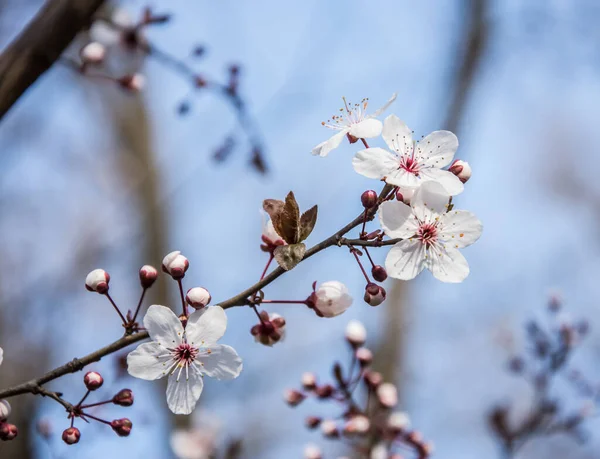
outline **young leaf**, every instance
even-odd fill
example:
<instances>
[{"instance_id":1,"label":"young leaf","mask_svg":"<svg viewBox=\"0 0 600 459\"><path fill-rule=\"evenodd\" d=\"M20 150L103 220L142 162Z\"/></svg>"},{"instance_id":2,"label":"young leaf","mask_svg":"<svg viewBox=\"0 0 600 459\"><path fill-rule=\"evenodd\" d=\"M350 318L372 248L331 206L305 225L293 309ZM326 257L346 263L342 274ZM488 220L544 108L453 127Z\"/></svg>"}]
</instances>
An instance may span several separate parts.
<instances>
[{"instance_id":1,"label":"young leaf","mask_svg":"<svg viewBox=\"0 0 600 459\"><path fill-rule=\"evenodd\" d=\"M275 259L280 266L287 271L288 271L295 267L302 259L304 255L306 250L306 246L302 243L299 243L290 245L280 246L275 249L274 254Z\"/></svg>"},{"instance_id":2,"label":"young leaf","mask_svg":"<svg viewBox=\"0 0 600 459\"><path fill-rule=\"evenodd\" d=\"M281 226L283 234L281 234L282 238L289 244L294 244L300 242L300 214L299 207L295 199L293 192L290 191L287 196L283 210L280 215L281 219Z\"/></svg>"},{"instance_id":3,"label":"young leaf","mask_svg":"<svg viewBox=\"0 0 600 459\"><path fill-rule=\"evenodd\" d=\"M317 220L317 215L318 209L317 204L302 214L300 221L300 241L304 240L310 235L313 230Z\"/></svg>"}]
</instances>

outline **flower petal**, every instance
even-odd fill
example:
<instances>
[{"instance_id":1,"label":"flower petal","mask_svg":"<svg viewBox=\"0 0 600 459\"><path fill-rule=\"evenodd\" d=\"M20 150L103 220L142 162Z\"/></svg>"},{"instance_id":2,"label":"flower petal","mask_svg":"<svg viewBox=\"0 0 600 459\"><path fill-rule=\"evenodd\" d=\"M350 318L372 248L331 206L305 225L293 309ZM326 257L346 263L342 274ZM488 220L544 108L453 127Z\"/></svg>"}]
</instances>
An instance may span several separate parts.
<instances>
[{"instance_id":1,"label":"flower petal","mask_svg":"<svg viewBox=\"0 0 600 459\"><path fill-rule=\"evenodd\" d=\"M210 346L210 353L200 355L196 358L200 362L202 373L214 378L221 380L227 380L237 378L242 370L242 360L237 353L231 346L215 344Z\"/></svg>"},{"instance_id":2,"label":"flower petal","mask_svg":"<svg viewBox=\"0 0 600 459\"><path fill-rule=\"evenodd\" d=\"M366 118L376 118L389 108L390 105L395 101L397 97L397 93L393 93L390 99L381 107L371 114L366 116Z\"/></svg>"},{"instance_id":3,"label":"flower petal","mask_svg":"<svg viewBox=\"0 0 600 459\"><path fill-rule=\"evenodd\" d=\"M344 129L327 140L317 145L312 151L312 155L318 155L322 157L327 156L330 151L338 147L341 143L348 132L348 129Z\"/></svg>"},{"instance_id":4,"label":"flower petal","mask_svg":"<svg viewBox=\"0 0 600 459\"><path fill-rule=\"evenodd\" d=\"M414 174L404 169L396 169L387 176L385 178L386 183L396 186L404 188L417 188L422 184L422 180Z\"/></svg>"},{"instance_id":5,"label":"flower petal","mask_svg":"<svg viewBox=\"0 0 600 459\"><path fill-rule=\"evenodd\" d=\"M460 179L450 171L433 168L423 168L420 172L423 181L434 181L440 183L445 189L449 195L453 196L459 194L464 190L464 186Z\"/></svg>"},{"instance_id":6,"label":"flower petal","mask_svg":"<svg viewBox=\"0 0 600 459\"><path fill-rule=\"evenodd\" d=\"M369 138L378 137L382 132L382 125L381 121L372 118L368 118L358 123L351 125L349 131L350 135L357 138Z\"/></svg>"},{"instance_id":7,"label":"flower petal","mask_svg":"<svg viewBox=\"0 0 600 459\"><path fill-rule=\"evenodd\" d=\"M186 327L186 338L189 343L199 345L203 343L208 345L216 343L224 334L227 326L227 317L225 311L219 306L211 306L198 310L190 315Z\"/></svg>"},{"instance_id":8,"label":"flower petal","mask_svg":"<svg viewBox=\"0 0 600 459\"><path fill-rule=\"evenodd\" d=\"M470 271L468 264L465 258L456 248L448 247L437 250L433 248L428 251L428 257L426 261L427 267L432 273L434 277L443 282L454 283L462 282L468 275Z\"/></svg>"},{"instance_id":9,"label":"flower petal","mask_svg":"<svg viewBox=\"0 0 600 459\"><path fill-rule=\"evenodd\" d=\"M415 278L421 272L425 266L425 247L420 241L407 239L394 245L386 257L385 266L389 276L397 279L408 280Z\"/></svg>"},{"instance_id":10,"label":"flower petal","mask_svg":"<svg viewBox=\"0 0 600 459\"><path fill-rule=\"evenodd\" d=\"M182 340L183 331L183 327L180 320L170 308L159 305L151 305L148 310L143 320L144 326L148 331L150 338L165 347L171 347L175 344L179 344Z\"/></svg>"},{"instance_id":11,"label":"flower petal","mask_svg":"<svg viewBox=\"0 0 600 459\"><path fill-rule=\"evenodd\" d=\"M476 216L470 212L461 210L453 210L441 216L439 225L441 238L455 248L461 248L466 247L476 242L482 234L482 224Z\"/></svg>"},{"instance_id":12,"label":"flower petal","mask_svg":"<svg viewBox=\"0 0 600 459\"><path fill-rule=\"evenodd\" d=\"M395 151L400 155L411 156L413 151L413 143L412 132L408 126L401 120L397 116L392 114L387 117L384 121L382 133L383 139L391 150Z\"/></svg>"},{"instance_id":13,"label":"flower petal","mask_svg":"<svg viewBox=\"0 0 600 459\"><path fill-rule=\"evenodd\" d=\"M170 365L173 361L168 350L162 346L155 342L150 342L139 345L135 350L128 354L127 359L128 371L130 375L141 379L150 380L158 379L166 375L166 372L170 369Z\"/></svg>"},{"instance_id":14,"label":"flower petal","mask_svg":"<svg viewBox=\"0 0 600 459\"><path fill-rule=\"evenodd\" d=\"M432 222L443 213L446 212L449 201L449 195L442 185L433 181L425 181L415 193L411 200L411 205L413 212L421 222Z\"/></svg>"},{"instance_id":15,"label":"flower petal","mask_svg":"<svg viewBox=\"0 0 600 459\"><path fill-rule=\"evenodd\" d=\"M203 389L203 379L198 369L193 365L188 368L188 374L186 379L185 370L184 368L179 375L179 370L169 377L166 393L168 407L173 413L185 415L190 414L194 409Z\"/></svg>"},{"instance_id":16,"label":"flower petal","mask_svg":"<svg viewBox=\"0 0 600 459\"><path fill-rule=\"evenodd\" d=\"M418 223L413 214L411 207L402 202L394 201L387 201L381 204L379 212L380 222L385 233L392 238L409 238L415 235L418 229Z\"/></svg>"},{"instance_id":17,"label":"flower petal","mask_svg":"<svg viewBox=\"0 0 600 459\"><path fill-rule=\"evenodd\" d=\"M3 360L3 354L4 352L2 348L0 348L0 364L2 364Z\"/></svg>"},{"instance_id":18,"label":"flower petal","mask_svg":"<svg viewBox=\"0 0 600 459\"><path fill-rule=\"evenodd\" d=\"M449 131L435 131L418 141L415 147L415 159L419 162L432 167L441 168L450 164L458 147L458 140L455 134Z\"/></svg>"},{"instance_id":19,"label":"flower petal","mask_svg":"<svg viewBox=\"0 0 600 459\"><path fill-rule=\"evenodd\" d=\"M399 164L399 159L393 154L381 148L368 148L357 153L353 159L353 166L356 172L366 177L374 179L380 179L390 174L398 168Z\"/></svg>"}]
</instances>

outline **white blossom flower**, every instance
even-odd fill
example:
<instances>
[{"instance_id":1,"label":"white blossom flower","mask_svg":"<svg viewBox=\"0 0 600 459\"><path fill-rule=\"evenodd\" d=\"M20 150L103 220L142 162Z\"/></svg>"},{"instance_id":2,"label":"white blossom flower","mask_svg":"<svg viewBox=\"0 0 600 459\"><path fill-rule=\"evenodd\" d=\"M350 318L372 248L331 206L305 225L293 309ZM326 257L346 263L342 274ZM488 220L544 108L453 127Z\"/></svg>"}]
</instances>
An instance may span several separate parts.
<instances>
[{"instance_id":1,"label":"white blossom flower","mask_svg":"<svg viewBox=\"0 0 600 459\"><path fill-rule=\"evenodd\" d=\"M217 433L215 429L194 428L189 430L183 429L177 429L171 435L170 441L171 447L175 455L179 459L212 459L216 450L216 437Z\"/></svg>"},{"instance_id":2,"label":"white blossom flower","mask_svg":"<svg viewBox=\"0 0 600 459\"><path fill-rule=\"evenodd\" d=\"M385 443L381 442L374 446L371 451L370 458L371 459L388 459L388 449Z\"/></svg>"},{"instance_id":3,"label":"white blossom flower","mask_svg":"<svg viewBox=\"0 0 600 459\"><path fill-rule=\"evenodd\" d=\"M105 46L100 43L96 42L91 42L84 46L81 50L81 56L84 62L92 64L96 64L101 63L104 59L106 55L106 50Z\"/></svg>"},{"instance_id":4,"label":"white blossom flower","mask_svg":"<svg viewBox=\"0 0 600 459\"><path fill-rule=\"evenodd\" d=\"M384 406L390 408L395 406L398 402L398 396L397 389L395 385L391 383L383 383L376 389L376 393L380 403Z\"/></svg>"},{"instance_id":5,"label":"white blossom flower","mask_svg":"<svg viewBox=\"0 0 600 459\"><path fill-rule=\"evenodd\" d=\"M181 251L173 251L165 256L162 262L162 266L163 272L170 274L174 279L180 279L184 277L185 273L189 267L189 261L185 256L181 255Z\"/></svg>"},{"instance_id":6,"label":"white blossom flower","mask_svg":"<svg viewBox=\"0 0 600 459\"><path fill-rule=\"evenodd\" d=\"M142 344L127 356L128 371L132 376L148 380L153 380L168 376L167 395L167 404L174 414L191 414L202 392L204 375L223 380L236 378L242 370L242 362L236 351L231 346L215 344L224 334L227 324L227 318L224 310L218 306L203 308L189 315L185 329L180 320L170 308L158 305L151 305L143 321L152 341Z\"/></svg>"},{"instance_id":7,"label":"white blossom flower","mask_svg":"<svg viewBox=\"0 0 600 459\"><path fill-rule=\"evenodd\" d=\"M482 231L482 224L472 213L461 210L452 210L448 212L449 195L438 182L425 182L414 194L410 207L399 201L384 202L380 208L380 219L383 230L389 237L404 239L392 247L386 258L386 269L389 275L395 278L405 280L414 279L426 266L438 280L445 282L461 282L469 275L469 265L458 249L469 246L478 240Z\"/></svg>"},{"instance_id":8,"label":"white blossom flower","mask_svg":"<svg viewBox=\"0 0 600 459\"><path fill-rule=\"evenodd\" d=\"M90 35L93 41L97 42L105 46L113 46L122 44L123 38L123 31L128 30L133 28L135 24L133 19L127 10L120 8L115 8L111 16L109 21L101 19L94 21L90 28Z\"/></svg>"},{"instance_id":9,"label":"white blossom flower","mask_svg":"<svg viewBox=\"0 0 600 459\"><path fill-rule=\"evenodd\" d=\"M349 308L353 301L346 286L342 283L337 281L329 281L321 284L314 294L316 298L314 309L321 315L325 317L333 317L343 313Z\"/></svg>"},{"instance_id":10,"label":"white blossom flower","mask_svg":"<svg viewBox=\"0 0 600 459\"><path fill-rule=\"evenodd\" d=\"M346 325L345 335L346 339L353 345L361 345L365 343L367 336L367 332L364 326L360 321L356 320L352 320Z\"/></svg>"},{"instance_id":11,"label":"white blossom flower","mask_svg":"<svg viewBox=\"0 0 600 459\"><path fill-rule=\"evenodd\" d=\"M463 191L464 187L460 179L450 171L441 169L451 163L458 146L458 139L454 134L448 131L435 131L419 141L413 141L412 132L396 115L390 115L384 120L382 136L393 153L381 148L369 148L358 152L353 159L353 164L355 171L369 178L384 179L388 184L406 188L416 188L426 181L436 181L443 185L449 195L456 195Z\"/></svg>"},{"instance_id":12,"label":"white blossom flower","mask_svg":"<svg viewBox=\"0 0 600 459\"><path fill-rule=\"evenodd\" d=\"M10 403L6 400L2 399L1 401L0 399L0 422L5 422L9 417L11 413L11 407Z\"/></svg>"},{"instance_id":13,"label":"white blossom flower","mask_svg":"<svg viewBox=\"0 0 600 459\"><path fill-rule=\"evenodd\" d=\"M103 294L107 292L109 288L110 275L102 269L93 269L86 277L85 282L86 290L96 292Z\"/></svg>"},{"instance_id":14,"label":"white blossom flower","mask_svg":"<svg viewBox=\"0 0 600 459\"><path fill-rule=\"evenodd\" d=\"M394 93L388 102L372 114L368 115L365 114L368 104L368 99L363 99L360 104L348 104L344 98L344 108L340 109L341 115L334 115L330 121L321 123L322 125L333 130L340 131L329 139L319 144L312 150L312 154L324 157L332 150L338 147L346 136L349 135L355 139L376 137L380 135L382 131L382 123L375 118L385 111L395 100L397 95Z\"/></svg>"},{"instance_id":15,"label":"white blossom flower","mask_svg":"<svg viewBox=\"0 0 600 459\"><path fill-rule=\"evenodd\" d=\"M317 446L313 444L309 444L305 446L304 451L304 458L307 459L322 459L322 454L321 449Z\"/></svg>"}]
</instances>

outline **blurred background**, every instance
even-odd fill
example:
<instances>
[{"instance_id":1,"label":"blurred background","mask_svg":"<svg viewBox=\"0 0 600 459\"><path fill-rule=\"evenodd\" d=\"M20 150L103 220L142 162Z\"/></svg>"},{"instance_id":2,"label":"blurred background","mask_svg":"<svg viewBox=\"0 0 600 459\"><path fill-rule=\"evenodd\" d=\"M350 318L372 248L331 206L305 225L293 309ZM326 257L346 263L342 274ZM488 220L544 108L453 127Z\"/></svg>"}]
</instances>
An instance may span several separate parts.
<instances>
[{"instance_id":1,"label":"blurred background","mask_svg":"<svg viewBox=\"0 0 600 459\"><path fill-rule=\"evenodd\" d=\"M230 65L240 65L240 92L253 124L249 138L229 100L209 91L192 91L189 81L156 60L130 55L109 63L120 72L140 71L147 79L141 94L130 94L115 85L79 75L66 65L56 65L18 101L0 125L0 344L6 353L0 374L1 387L31 378L120 337L119 320L103 297L85 292L84 279L90 270L101 266L111 274L111 294L124 309L134 308L139 294L137 271L142 264L159 265L165 253L180 249L192 262L184 286L206 286L216 302L230 297L256 282L267 260L260 248L262 199L283 197L293 189L302 209L319 204L319 221L307 245L321 241L359 213L361 192L378 185L353 172L351 158L358 146L345 143L325 159L311 156L311 148L331 135L321 124L341 107L341 95L355 101L368 97L374 110L397 91L399 97L391 109L420 136L437 129L452 129L462 142L456 157L470 161L474 173L455 206L472 211L485 223L482 240L465 251L472 273L462 285L444 285L426 272L410 283L387 281L388 300L376 309L361 302L365 281L347 251L333 248L300 265L265 290L269 298L305 299L313 281L340 280L348 285L356 302L342 317L320 320L308 309L284 305L267 309L287 319L287 340L269 349L254 342L249 332L257 317L247 308L231 308L225 342L235 347L244 360L244 372L237 380L223 383L208 380L196 413L188 418L172 417L165 406L164 385L131 379L119 367L121 353L90 366L104 375L106 396L126 386L134 390L137 403L124 414L121 408L105 408L107 418L129 416L135 424L131 436L122 440L102 424L81 425L83 442L67 448L58 437L67 424L63 408L31 394L11 399L21 437L0 446L1 458L171 458L170 434L174 426L218 425L221 444L241 440L240 458L300 458L306 442L319 442L328 458L344 454L343 447L303 428L303 416L320 412L313 402L291 411L282 400L283 389L297 386L304 370L328 376L333 361L348 358L342 332L349 320L356 317L366 324L377 368L398 385L413 426L435 443L435 457L461 459L500 457L498 443L488 427L488 412L498 403L509 402L525 411L531 397L529 386L506 371L506 359L523 348L523 322L542 314L550 291L559 291L570 313L588 318L592 334L573 361L593 379L599 380L599 293L600 186L597 179L600 105L600 3L582 0L349 1L255 2L184 0L150 5L173 16L169 23L144 30L147 39L216 81L227 81ZM591 419L589 440L582 446L563 436L528 443L515 458L565 457L592 458L600 456L600 438ZM0 37L5 47L44 3L29 0L5 0L0 7ZM73 374L49 385L74 402L83 395L82 374ZM177 306L176 284L160 280L147 301ZM147 3L133 0L114 4L136 18ZM66 53L73 57L89 39L84 33ZM36 427L42 419L54 434L47 442ZM258 145L268 172L262 173L252 152ZM206 49L200 59L189 56L199 44ZM371 252L382 264L386 248Z\"/></svg>"}]
</instances>

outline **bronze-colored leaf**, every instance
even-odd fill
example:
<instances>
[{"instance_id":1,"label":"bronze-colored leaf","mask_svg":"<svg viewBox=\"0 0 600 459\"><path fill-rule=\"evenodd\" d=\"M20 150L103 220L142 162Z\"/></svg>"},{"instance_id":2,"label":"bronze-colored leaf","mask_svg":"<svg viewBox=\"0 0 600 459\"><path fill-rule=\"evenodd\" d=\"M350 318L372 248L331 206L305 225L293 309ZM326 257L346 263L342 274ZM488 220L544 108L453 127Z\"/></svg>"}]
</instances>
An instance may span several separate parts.
<instances>
[{"instance_id":1,"label":"bronze-colored leaf","mask_svg":"<svg viewBox=\"0 0 600 459\"><path fill-rule=\"evenodd\" d=\"M287 271L295 267L302 259L306 251L306 246L302 243L298 243L296 244L280 246L275 249L274 254L275 259L280 266Z\"/></svg>"},{"instance_id":2,"label":"bronze-colored leaf","mask_svg":"<svg viewBox=\"0 0 600 459\"><path fill-rule=\"evenodd\" d=\"M285 240L283 227L282 222L282 215L285 204L282 200L269 199L263 200L263 208L269 215L272 221L275 231Z\"/></svg>"},{"instance_id":3,"label":"bronze-colored leaf","mask_svg":"<svg viewBox=\"0 0 600 459\"><path fill-rule=\"evenodd\" d=\"M300 221L300 241L304 240L310 235L313 230L317 220L317 215L318 209L317 204L302 214Z\"/></svg>"},{"instance_id":4,"label":"bronze-colored leaf","mask_svg":"<svg viewBox=\"0 0 600 459\"><path fill-rule=\"evenodd\" d=\"M300 211L293 193L290 191L286 197L284 208L280 215L281 221L282 238L289 244L294 244L300 242Z\"/></svg>"}]
</instances>

